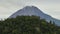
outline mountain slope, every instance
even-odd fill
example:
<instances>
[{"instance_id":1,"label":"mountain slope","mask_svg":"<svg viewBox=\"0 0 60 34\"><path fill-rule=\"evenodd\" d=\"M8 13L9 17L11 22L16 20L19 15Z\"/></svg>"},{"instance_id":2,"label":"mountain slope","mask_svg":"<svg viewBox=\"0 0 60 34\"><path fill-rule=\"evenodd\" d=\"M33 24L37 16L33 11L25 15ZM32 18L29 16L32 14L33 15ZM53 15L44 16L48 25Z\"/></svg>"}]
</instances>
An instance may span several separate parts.
<instances>
[{"instance_id":1,"label":"mountain slope","mask_svg":"<svg viewBox=\"0 0 60 34\"><path fill-rule=\"evenodd\" d=\"M58 26L60 23L59 24L60 20L58 20L54 18L53 18L50 16L42 12L41 10L34 6L28 6L24 7L24 8L19 10L10 16L9 18L15 18L17 16L22 16L20 15L29 16L33 16L31 15L39 16L44 19L46 19L46 21L54 21Z\"/></svg>"}]
</instances>

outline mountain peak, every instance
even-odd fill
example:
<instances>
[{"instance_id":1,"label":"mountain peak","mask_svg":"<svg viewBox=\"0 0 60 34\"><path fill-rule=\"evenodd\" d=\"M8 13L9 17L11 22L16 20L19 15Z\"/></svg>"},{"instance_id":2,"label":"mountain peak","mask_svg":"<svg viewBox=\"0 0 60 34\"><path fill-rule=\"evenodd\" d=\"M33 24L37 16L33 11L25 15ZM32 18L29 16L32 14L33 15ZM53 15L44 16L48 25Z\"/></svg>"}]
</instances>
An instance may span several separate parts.
<instances>
[{"instance_id":1,"label":"mountain peak","mask_svg":"<svg viewBox=\"0 0 60 34\"><path fill-rule=\"evenodd\" d=\"M26 9L30 9L28 8L33 9L39 9L37 7L33 6L27 6L23 8Z\"/></svg>"},{"instance_id":2,"label":"mountain peak","mask_svg":"<svg viewBox=\"0 0 60 34\"><path fill-rule=\"evenodd\" d=\"M27 6L19 10L9 17L13 18L19 15L19 16L22 15L31 15L29 16L34 15L39 16L39 14L42 15L43 13L40 9L34 6Z\"/></svg>"},{"instance_id":3,"label":"mountain peak","mask_svg":"<svg viewBox=\"0 0 60 34\"><path fill-rule=\"evenodd\" d=\"M31 11L37 11L37 12L39 11L40 13L44 13L39 8L35 6L27 6L23 8L23 10L27 10L31 12ZM37 10L39 10L37 11Z\"/></svg>"},{"instance_id":4,"label":"mountain peak","mask_svg":"<svg viewBox=\"0 0 60 34\"><path fill-rule=\"evenodd\" d=\"M32 16L32 15L36 16L40 16L40 18L46 19L48 21L55 21L58 25L60 21L60 20L58 20L52 17L51 16L44 13L38 8L34 6L27 6L23 8L12 14L9 18L14 18L18 16L23 16L21 15L26 16Z\"/></svg>"},{"instance_id":5,"label":"mountain peak","mask_svg":"<svg viewBox=\"0 0 60 34\"><path fill-rule=\"evenodd\" d=\"M15 18L17 16L22 16L20 15L27 16L33 16L31 15L39 16L44 19L50 20L49 19L51 20L51 18L46 18L48 17L52 17L44 13L38 8L34 6L27 6L23 8L19 10L10 16L10 18Z\"/></svg>"},{"instance_id":6,"label":"mountain peak","mask_svg":"<svg viewBox=\"0 0 60 34\"><path fill-rule=\"evenodd\" d=\"M38 8L35 6L26 6L23 8Z\"/></svg>"}]
</instances>

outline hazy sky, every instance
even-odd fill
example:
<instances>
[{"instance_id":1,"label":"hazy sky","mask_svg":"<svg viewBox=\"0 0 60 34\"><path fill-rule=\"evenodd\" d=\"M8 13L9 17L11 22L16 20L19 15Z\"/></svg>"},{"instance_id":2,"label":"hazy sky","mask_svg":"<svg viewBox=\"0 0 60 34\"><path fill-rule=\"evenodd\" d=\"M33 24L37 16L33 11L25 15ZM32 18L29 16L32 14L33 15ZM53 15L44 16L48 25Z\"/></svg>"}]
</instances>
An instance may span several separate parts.
<instances>
[{"instance_id":1,"label":"hazy sky","mask_svg":"<svg viewBox=\"0 0 60 34\"><path fill-rule=\"evenodd\" d=\"M50 15L55 18L60 19L60 0L0 0L0 18L7 18L8 17L15 12L20 9L26 6L28 6L32 5L37 7L43 11L45 13Z\"/></svg>"}]
</instances>

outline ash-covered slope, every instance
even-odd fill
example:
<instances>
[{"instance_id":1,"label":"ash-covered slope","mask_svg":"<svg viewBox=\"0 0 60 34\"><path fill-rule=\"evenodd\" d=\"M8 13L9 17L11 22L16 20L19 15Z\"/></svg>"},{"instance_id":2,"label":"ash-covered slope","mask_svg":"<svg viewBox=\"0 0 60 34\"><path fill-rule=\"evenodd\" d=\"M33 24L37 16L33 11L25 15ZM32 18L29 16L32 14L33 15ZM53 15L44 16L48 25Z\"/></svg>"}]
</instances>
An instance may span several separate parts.
<instances>
[{"instance_id":1,"label":"ash-covered slope","mask_svg":"<svg viewBox=\"0 0 60 34\"><path fill-rule=\"evenodd\" d=\"M20 15L29 16L35 15L36 16L40 16L40 18L46 19L48 21L53 21L58 25L60 25L60 20L58 20L54 18L53 18L50 16L42 12L41 10L34 6L28 6L24 7L24 8L19 10L10 16L9 18L15 18L17 16L22 16Z\"/></svg>"}]
</instances>

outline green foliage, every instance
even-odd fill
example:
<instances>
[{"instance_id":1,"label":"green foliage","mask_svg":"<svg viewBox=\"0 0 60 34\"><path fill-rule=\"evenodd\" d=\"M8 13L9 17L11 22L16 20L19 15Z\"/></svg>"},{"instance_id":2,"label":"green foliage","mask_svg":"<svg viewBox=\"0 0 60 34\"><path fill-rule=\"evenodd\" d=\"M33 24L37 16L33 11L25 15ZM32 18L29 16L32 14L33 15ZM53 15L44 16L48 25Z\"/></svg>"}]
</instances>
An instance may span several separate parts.
<instances>
[{"instance_id":1,"label":"green foliage","mask_svg":"<svg viewBox=\"0 0 60 34\"><path fill-rule=\"evenodd\" d=\"M5 21L0 21L0 34L60 34L60 27L55 25L54 21L53 23L53 25L51 21L49 22L48 22L44 19L40 19L40 17L36 16L18 16L15 18L10 18L3 20Z\"/></svg>"}]
</instances>

